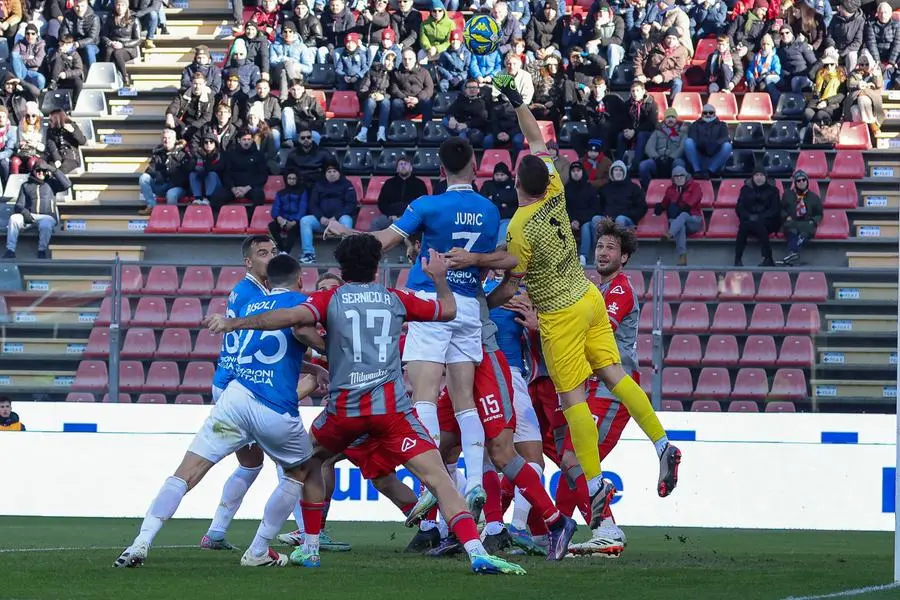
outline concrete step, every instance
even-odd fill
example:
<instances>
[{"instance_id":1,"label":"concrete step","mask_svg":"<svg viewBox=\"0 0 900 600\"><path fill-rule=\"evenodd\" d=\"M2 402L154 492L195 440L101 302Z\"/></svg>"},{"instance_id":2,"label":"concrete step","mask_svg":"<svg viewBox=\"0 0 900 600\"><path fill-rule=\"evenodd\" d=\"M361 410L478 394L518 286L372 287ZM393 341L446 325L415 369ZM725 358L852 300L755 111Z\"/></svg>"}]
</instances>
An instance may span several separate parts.
<instances>
[{"instance_id":1,"label":"concrete step","mask_svg":"<svg viewBox=\"0 0 900 600\"><path fill-rule=\"evenodd\" d=\"M896 398L896 381L861 380L857 381L818 379L813 379L811 383L814 399L819 401L881 398L887 400Z\"/></svg>"},{"instance_id":2,"label":"concrete step","mask_svg":"<svg viewBox=\"0 0 900 600\"><path fill-rule=\"evenodd\" d=\"M77 357L84 352L88 340L86 337L81 339L75 338L7 338L3 341L2 348L3 354L14 355L20 354L48 356L63 356L67 358Z\"/></svg>"},{"instance_id":3,"label":"concrete step","mask_svg":"<svg viewBox=\"0 0 900 600\"><path fill-rule=\"evenodd\" d=\"M150 217L134 215L103 215L86 214L82 215L62 216L62 226L64 231L73 232L106 233L110 232L137 233L144 232Z\"/></svg>"},{"instance_id":4,"label":"concrete step","mask_svg":"<svg viewBox=\"0 0 900 600\"><path fill-rule=\"evenodd\" d=\"M847 365L872 366L895 366L897 362L897 350L891 348L839 347L837 348L820 349L818 353L820 363L827 365Z\"/></svg>"},{"instance_id":5,"label":"concrete step","mask_svg":"<svg viewBox=\"0 0 900 600\"><path fill-rule=\"evenodd\" d=\"M142 261L144 257L145 246L131 245L51 245L50 248L53 258L63 260L90 261L114 261L117 255L122 261Z\"/></svg>"},{"instance_id":6,"label":"concrete step","mask_svg":"<svg viewBox=\"0 0 900 600\"><path fill-rule=\"evenodd\" d=\"M833 299L850 302L857 301L896 301L898 297L898 289L897 284L893 283L871 282L852 282L848 283L838 282L833 282Z\"/></svg>"},{"instance_id":7,"label":"concrete step","mask_svg":"<svg viewBox=\"0 0 900 600\"><path fill-rule=\"evenodd\" d=\"M852 332L856 333L865 332L897 332L897 313L890 315L865 314L855 315L849 314L831 315L825 314L826 327L826 331L831 332Z\"/></svg>"},{"instance_id":8,"label":"concrete step","mask_svg":"<svg viewBox=\"0 0 900 600\"><path fill-rule=\"evenodd\" d=\"M900 263L897 252L847 252L846 255L849 267L854 268L897 268Z\"/></svg>"},{"instance_id":9,"label":"concrete step","mask_svg":"<svg viewBox=\"0 0 900 600\"><path fill-rule=\"evenodd\" d=\"M75 371L36 371L14 370L2 370L0 374L0 385L4 388L12 388L29 390L56 389L64 391L74 383Z\"/></svg>"}]
</instances>

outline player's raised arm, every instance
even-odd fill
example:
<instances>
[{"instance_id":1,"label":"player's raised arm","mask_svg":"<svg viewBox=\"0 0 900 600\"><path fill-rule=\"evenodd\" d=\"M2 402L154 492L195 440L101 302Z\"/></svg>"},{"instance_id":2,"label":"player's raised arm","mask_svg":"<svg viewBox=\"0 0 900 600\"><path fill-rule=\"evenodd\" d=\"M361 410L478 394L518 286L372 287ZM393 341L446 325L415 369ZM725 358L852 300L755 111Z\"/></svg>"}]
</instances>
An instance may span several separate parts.
<instances>
[{"instance_id":1,"label":"player's raised arm","mask_svg":"<svg viewBox=\"0 0 900 600\"><path fill-rule=\"evenodd\" d=\"M514 270L518 263L516 257L503 250L499 249L489 253L473 253L459 247L455 247L443 255L448 267L452 269L462 269L474 266L484 269L505 270Z\"/></svg>"},{"instance_id":2,"label":"player's raised arm","mask_svg":"<svg viewBox=\"0 0 900 600\"><path fill-rule=\"evenodd\" d=\"M372 232L362 232L347 227L343 225L336 220L332 220L325 229L323 234L323 238L342 237L364 233L371 235L377 239L382 245L383 250L389 250L403 242L404 236L394 229L390 228Z\"/></svg>"},{"instance_id":3,"label":"player's raised arm","mask_svg":"<svg viewBox=\"0 0 900 600\"><path fill-rule=\"evenodd\" d=\"M258 330L277 330L289 327L312 325L317 321L311 309L301 304L297 306L268 311L247 317L239 318L226 318L221 315L211 315L204 319L204 325L213 333L228 333L239 330L251 329Z\"/></svg>"},{"instance_id":4,"label":"player's raised arm","mask_svg":"<svg viewBox=\"0 0 900 600\"><path fill-rule=\"evenodd\" d=\"M457 309L455 296L450 289L446 278L447 274L447 265L439 253L430 248L428 258L422 257L422 269L434 282L437 299L440 303L441 307L440 321L450 321L455 318Z\"/></svg>"},{"instance_id":5,"label":"player's raised arm","mask_svg":"<svg viewBox=\"0 0 900 600\"><path fill-rule=\"evenodd\" d=\"M519 288L520 278L516 277L511 277L508 270L502 282L487 295L486 301L490 309L505 305L515 295Z\"/></svg>"},{"instance_id":6,"label":"player's raised arm","mask_svg":"<svg viewBox=\"0 0 900 600\"><path fill-rule=\"evenodd\" d=\"M517 90L513 76L502 71L493 77L493 84L507 99L515 110L520 129L528 143L532 153L547 152L547 147L540 128L529 107L525 104L520 92Z\"/></svg>"}]
</instances>

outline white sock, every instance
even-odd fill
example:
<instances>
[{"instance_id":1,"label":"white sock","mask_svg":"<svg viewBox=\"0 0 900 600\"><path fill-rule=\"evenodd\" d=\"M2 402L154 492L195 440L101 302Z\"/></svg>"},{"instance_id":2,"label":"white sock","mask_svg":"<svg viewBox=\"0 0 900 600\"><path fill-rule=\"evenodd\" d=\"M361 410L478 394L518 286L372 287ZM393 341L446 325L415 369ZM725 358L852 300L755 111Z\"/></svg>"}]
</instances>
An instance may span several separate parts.
<instances>
[{"instance_id":1,"label":"white sock","mask_svg":"<svg viewBox=\"0 0 900 600\"><path fill-rule=\"evenodd\" d=\"M485 535L497 535L501 533L504 528L503 523L498 522L494 521L486 524L484 530L483 530Z\"/></svg>"},{"instance_id":2,"label":"white sock","mask_svg":"<svg viewBox=\"0 0 900 600\"><path fill-rule=\"evenodd\" d=\"M320 534L313 534L305 533L304 539L303 552L309 554L317 554L319 551L319 540Z\"/></svg>"},{"instance_id":3,"label":"white sock","mask_svg":"<svg viewBox=\"0 0 900 600\"><path fill-rule=\"evenodd\" d=\"M602 486L602 474L588 480L587 481L587 485L589 496L592 496L598 492Z\"/></svg>"},{"instance_id":4,"label":"white sock","mask_svg":"<svg viewBox=\"0 0 900 600\"><path fill-rule=\"evenodd\" d=\"M419 419L437 446L439 446L440 438L440 428L437 413L437 407L435 403L423 401L419 401L414 404L414 408Z\"/></svg>"},{"instance_id":5,"label":"white sock","mask_svg":"<svg viewBox=\"0 0 900 600\"><path fill-rule=\"evenodd\" d=\"M419 528L422 531L429 531L438 527L437 522L430 520L424 519L420 521Z\"/></svg>"},{"instance_id":6,"label":"white sock","mask_svg":"<svg viewBox=\"0 0 900 600\"><path fill-rule=\"evenodd\" d=\"M269 544L282 528L292 509L297 503L302 492L302 485L297 481L288 477L283 477L265 505L263 517L249 550L252 556L260 556L268 552Z\"/></svg>"},{"instance_id":7,"label":"white sock","mask_svg":"<svg viewBox=\"0 0 900 600\"><path fill-rule=\"evenodd\" d=\"M367 137L368 131L368 127L361 127L359 132L359 136L363 138Z\"/></svg>"},{"instance_id":8,"label":"white sock","mask_svg":"<svg viewBox=\"0 0 900 600\"><path fill-rule=\"evenodd\" d=\"M474 408L456 412L456 419L460 429L461 445L466 467L466 492L482 484L485 440L484 431L477 412Z\"/></svg>"},{"instance_id":9,"label":"white sock","mask_svg":"<svg viewBox=\"0 0 900 600\"><path fill-rule=\"evenodd\" d=\"M441 539L446 538L449 534L449 527L447 523L443 517L443 515L439 515L438 521L437 521L436 525L440 534Z\"/></svg>"},{"instance_id":10,"label":"white sock","mask_svg":"<svg viewBox=\"0 0 900 600\"><path fill-rule=\"evenodd\" d=\"M486 555L487 553L480 540L476 538L465 543L464 547L469 556L470 559L474 559L474 557L481 555Z\"/></svg>"},{"instance_id":11,"label":"white sock","mask_svg":"<svg viewBox=\"0 0 900 600\"><path fill-rule=\"evenodd\" d=\"M170 475L166 480L151 505L142 523L139 534L135 540L135 544L142 543L150 546L165 521L171 518L176 511L182 499L188 490L187 484L184 480Z\"/></svg>"},{"instance_id":12,"label":"white sock","mask_svg":"<svg viewBox=\"0 0 900 600\"><path fill-rule=\"evenodd\" d=\"M299 501L294 505L293 510L292 510L294 519L297 527L297 532L304 533L305 529L303 521L302 512ZM279 480L285 477L283 469L280 465L276 464L276 468L278 475Z\"/></svg>"},{"instance_id":13,"label":"white sock","mask_svg":"<svg viewBox=\"0 0 900 600\"><path fill-rule=\"evenodd\" d=\"M661 439L657 440L654 444L658 457L661 457L669 443L667 436L663 436Z\"/></svg>"},{"instance_id":14,"label":"white sock","mask_svg":"<svg viewBox=\"0 0 900 600\"><path fill-rule=\"evenodd\" d=\"M455 486L461 495L465 493L466 485L466 478L461 471L457 468L454 473L453 479Z\"/></svg>"},{"instance_id":15,"label":"white sock","mask_svg":"<svg viewBox=\"0 0 900 600\"><path fill-rule=\"evenodd\" d=\"M221 499L207 533L211 539L224 539L226 533L249 488L253 483L261 471L262 466L255 468L247 468L239 465L228 479L223 487Z\"/></svg>"}]
</instances>

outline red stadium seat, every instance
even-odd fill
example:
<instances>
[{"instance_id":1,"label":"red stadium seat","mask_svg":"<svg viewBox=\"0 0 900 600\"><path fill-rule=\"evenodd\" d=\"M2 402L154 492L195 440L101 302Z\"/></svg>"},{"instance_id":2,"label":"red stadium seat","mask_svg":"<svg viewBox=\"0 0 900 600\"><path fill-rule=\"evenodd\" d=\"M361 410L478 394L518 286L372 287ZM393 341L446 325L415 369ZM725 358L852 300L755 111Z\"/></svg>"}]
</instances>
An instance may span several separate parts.
<instances>
[{"instance_id":1,"label":"red stadium seat","mask_svg":"<svg viewBox=\"0 0 900 600\"><path fill-rule=\"evenodd\" d=\"M227 298L223 297L216 297L212 298L208 304L205 315L206 316L213 314L225 315L227 307Z\"/></svg>"},{"instance_id":2,"label":"red stadium seat","mask_svg":"<svg viewBox=\"0 0 900 600\"><path fill-rule=\"evenodd\" d=\"M746 312L743 304L734 302L722 302L717 305L711 328L711 332L720 333L742 333L746 330L747 324Z\"/></svg>"},{"instance_id":3,"label":"red stadium seat","mask_svg":"<svg viewBox=\"0 0 900 600\"><path fill-rule=\"evenodd\" d=\"M191 266L185 268L184 274L181 285L178 291L180 296L203 296L210 295L214 287L214 279L212 269L207 266Z\"/></svg>"},{"instance_id":4,"label":"red stadium seat","mask_svg":"<svg viewBox=\"0 0 900 600\"><path fill-rule=\"evenodd\" d=\"M701 208L713 208L715 201L715 194L711 180L696 180L696 182L700 187L702 191Z\"/></svg>"},{"instance_id":5,"label":"red stadium seat","mask_svg":"<svg viewBox=\"0 0 900 600\"><path fill-rule=\"evenodd\" d=\"M738 371L732 393L732 397L736 399L757 400L764 400L768 393L768 380L765 369L760 368L743 368Z\"/></svg>"},{"instance_id":6,"label":"red stadium seat","mask_svg":"<svg viewBox=\"0 0 900 600\"><path fill-rule=\"evenodd\" d=\"M810 334L819 333L821 326L821 322L818 307L814 304L798 303L790 306L787 316L784 332L787 333Z\"/></svg>"},{"instance_id":7,"label":"red stadium seat","mask_svg":"<svg viewBox=\"0 0 900 600\"><path fill-rule=\"evenodd\" d=\"M246 208L241 205L226 205L221 208L213 232L219 234L245 234L249 225Z\"/></svg>"},{"instance_id":8,"label":"red stadium seat","mask_svg":"<svg viewBox=\"0 0 900 600\"><path fill-rule=\"evenodd\" d=\"M711 271L691 271L687 275L681 297L682 300L705 301L712 301L716 299L718 294L716 275Z\"/></svg>"},{"instance_id":9,"label":"red stadium seat","mask_svg":"<svg viewBox=\"0 0 900 600\"><path fill-rule=\"evenodd\" d=\"M106 362L97 360L84 360L79 363L76 372L75 379L71 387L72 391L91 391L102 392L106 390L108 386L108 375Z\"/></svg>"},{"instance_id":10,"label":"red stadium seat","mask_svg":"<svg viewBox=\"0 0 900 600\"><path fill-rule=\"evenodd\" d=\"M650 301L641 306L639 322L639 331L648 332L652 330L653 314L653 305ZM671 330L673 319L671 305L666 302L663 306L663 329L667 331Z\"/></svg>"},{"instance_id":11,"label":"red stadium seat","mask_svg":"<svg viewBox=\"0 0 900 600\"><path fill-rule=\"evenodd\" d=\"M756 292L753 273L744 271L734 271L726 273L724 280L719 290L719 298L723 300L736 300L751 301L754 297Z\"/></svg>"},{"instance_id":12,"label":"red stadium seat","mask_svg":"<svg viewBox=\"0 0 900 600\"><path fill-rule=\"evenodd\" d=\"M700 342L698 336L694 335L674 335L671 340L664 361L665 365L670 366L695 366L700 362L701 352Z\"/></svg>"},{"instance_id":13,"label":"red stadium seat","mask_svg":"<svg viewBox=\"0 0 900 600\"><path fill-rule=\"evenodd\" d=\"M823 200L823 208L828 209L854 209L858 207L859 195L854 181L836 181L832 180L829 184Z\"/></svg>"},{"instance_id":14,"label":"red stadium seat","mask_svg":"<svg viewBox=\"0 0 900 600\"><path fill-rule=\"evenodd\" d=\"M176 268L172 266L153 266L149 273L143 291L144 294L167 295L175 295L179 286L178 281L178 276Z\"/></svg>"},{"instance_id":15,"label":"red stadium seat","mask_svg":"<svg viewBox=\"0 0 900 600\"><path fill-rule=\"evenodd\" d=\"M715 334L709 336L707 341L706 350L702 360L703 366L733 366L737 364L739 353L736 338L732 335Z\"/></svg>"},{"instance_id":16,"label":"red stadium seat","mask_svg":"<svg viewBox=\"0 0 900 600\"><path fill-rule=\"evenodd\" d=\"M246 269L243 267L222 267L219 272L216 286L212 293L215 295L228 295L236 284L242 280L246 274Z\"/></svg>"},{"instance_id":17,"label":"red stadium seat","mask_svg":"<svg viewBox=\"0 0 900 600\"><path fill-rule=\"evenodd\" d=\"M109 329L106 327L94 327L91 331L84 351L81 355L85 358L106 358L109 354L110 341L109 340Z\"/></svg>"},{"instance_id":18,"label":"red stadium seat","mask_svg":"<svg viewBox=\"0 0 900 600\"><path fill-rule=\"evenodd\" d=\"M694 393L694 397L700 399L719 399L726 400L731 394L731 379L727 368L715 367L703 367L700 373Z\"/></svg>"},{"instance_id":19,"label":"red stadium seat","mask_svg":"<svg viewBox=\"0 0 900 600\"><path fill-rule=\"evenodd\" d=\"M714 400L697 400L692 403L691 408L691 412L721 412L721 406L719 402Z\"/></svg>"},{"instance_id":20,"label":"red stadium seat","mask_svg":"<svg viewBox=\"0 0 900 600\"><path fill-rule=\"evenodd\" d=\"M650 181L649 186L646 192L645 200L648 206L652 207L660 203L663 199L666 191L672 184L669 179L654 179ZM646 216L650 216L652 213L648 212Z\"/></svg>"},{"instance_id":21,"label":"red stadium seat","mask_svg":"<svg viewBox=\"0 0 900 600\"><path fill-rule=\"evenodd\" d=\"M709 316L706 304L702 302L683 302L679 306L672 330L672 331L685 333L689 332L702 333L706 333L709 329ZM698 348L698 357L699 355L699 346Z\"/></svg>"},{"instance_id":22,"label":"red stadium seat","mask_svg":"<svg viewBox=\"0 0 900 600\"><path fill-rule=\"evenodd\" d=\"M144 389L157 392L174 393L178 391L180 380L180 375L178 367L176 363L172 361L154 361L150 366L144 387Z\"/></svg>"},{"instance_id":23,"label":"red stadium seat","mask_svg":"<svg viewBox=\"0 0 900 600\"><path fill-rule=\"evenodd\" d=\"M362 178L359 176L348 176L347 178L350 182L354 189L358 203L362 202L363 196L364 196L363 189Z\"/></svg>"},{"instance_id":24,"label":"red stadium seat","mask_svg":"<svg viewBox=\"0 0 900 600\"><path fill-rule=\"evenodd\" d=\"M830 175L830 179L863 179L866 175L865 162L861 151L855 150L838 150L835 155L833 166Z\"/></svg>"},{"instance_id":25,"label":"red stadium seat","mask_svg":"<svg viewBox=\"0 0 900 600\"><path fill-rule=\"evenodd\" d=\"M371 231L374 220L382 215L377 206L361 206L356 221L355 228L360 231Z\"/></svg>"},{"instance_id":26,"label":"red stadium seat","mask_svg":"<svg viewBox=\"0 0 900 600\"><path fill-rule=\"evenodd\" d=\"M777 370L773 378L771 390L768 396L769 399L775 399L797 401L805 401L808 397L806 379L802 369L791 369L786 368Z\"/></svg>"},{"instance_id":27,"label":"red stadium seat","mask_svg":"<svg viewBox=\"0 0 900 600\"><path fill-rule=\"evenodd\" d=\"M477 172L477 176L482 177L492 177L494 168L497 163L502 162L506 164L512 169L513 164L510 157L509 151L505 149L492 149L490 150L485 150L482 156L480 164Z\"/></svg>"},{"instance_id":28,"label":"red stadium seat","mask_svg":"<svg viewBox=\"0 0 900 600\"><path fill-rule=\"evenodd\" d=\"M181 226L179 228L179 233L189 233L194 234L211 233L214 222L211 207L206 205L193 204L186 207Z\"/></svg>"},{"instance_id":29,"label":"red stadium seat","mask_svg":"<svg viewBox=\"0 0 900 600\"><path fill-rule=\"evenodd\" d=\"M700 118L703 104L699 93L695 92L682 92L677 94L672 105L677 111L679 120L683 122L689 122L694 121Z\"/></svg>"},{"instance_id":30,"label":"red stadium seat","mask_svg":"<svg viewBox=\"0 0 900 600\"><path fill-rule=\"evenodd\" d=\"M175 399L175 404L179 404L200 405L204 404L203 396L200 394L178 394Z\"/></svg>"},{"instance_id":31,"label":"red stadium seat","mask_svg":"<svg viewBox=\"0 0 900 600\"><path fill-rule=\"evenodd\" d=\"M254 208L253 212L247 231L248 234L264 234L268 233L268 224L273 220L271 216L271 206L267 205L262 205Z\"/></svg>"},{"instance_id":32,"label":"red stadium seat","mask_svg":"<svg viewBox=\"0 0 900 600\"><path fill-rule=\"evenodd\" d=\"M781 332L784 327L784 314L780 304L770 303L756 303L754 307L748 328L748 332L753 333L766 333L775 334Z\"/></svg>"},{"instance_id":33,"label":"red stadium seat","mask_svg":"<svg viewBox=\"0 0 900 600\"><path fill-rule=\"evenodd\" d=\"M307 93L318 101L323 111L329 112L326 109L326 98L324 90L312 89L307 89Z\"/></svg>"},{"instance_id":34,"label":"red stadium seat","mask_svg":"<svg viewBox=\"0 0 900 600\"><path fill-rule=\"evenodd\" d=\"M639 367L638 371L639 373L640 385L643 391L649 396L652 394L652 387L653 367Z\"/></svg>"},{"instance_id":35,"label":"red stadium seat","mask_svg":"<svg viewBox=\"0 0 900 600\"><path fill-rule=\"evenodd\" d=\"M647 95L653 98L658 109L658 120L661 121L664 119L664 113L669 106L668 101L668 94L663 91L647 91Z\"/></svg>"},{"instance_id":36,"label":"red stadium seat","mask_svg":"<svg viewBox=\"0 0 900 600\"><path fill-rule=\"evenodd\" d=\"M374 176L369 179L365 193L362 199L362 204L370 204L374 205L377 204L379 195L383 187L384 183L388 180L389 176Z\"/></svg>"},{"instance_id":37,"label":"red stadium seat","mask_svg":"<svg viewBox=\"0 0 900 600\"><path fill-rule=\"evenodd\" d=\"M666 399L661 401L661 409L664 411L676 412L680 412L684 410L682 402L678 400L670 400Z\"/></svg>"},{"instance_id":38,"label":"red stadium seat","mask_svg":"<svg viewBox=\"0 0 900 600\"><path fill-rule=\"evenodd\" d=\"M732 413L758 413L759 411L758 405L755 401L743 400L729 402L727 412Z\"/></svg>"},{"instance_id":39,"label":"red stadium seat","mask_svg":"<svg viewBox=\"0 0 900 600\"><path fill-rule=\"evenodd\" d=\"M737 117L739 121L770 121L773 113L773 107L771 97L768 93L761 92L755 93L745 93L743 97L739 113Z\"/></svg>"},{"instance_id":40,"label":"red stadium seat","mask_svg":"<svg viewBox=\"0 0 900 600\"><path fill-rule=\"evenodd\" d=\"M666 396L676 399L688 399L692 397L693 391L693 382L690 370L684 367L667 367L663 369L662 382L662 387Z\"/></svg>"},{"instance_id":41,"label":"red stadium seat","mask_svg":"<svg viewBox=\"0 0 900 600\"><path fill-rule=\"evenodd\" d=\"M716 197L715 208L732 208L736 207L740 191L744 185L744 180L740 179L723 179L720 184Z\"/></svg>"},{"instance_id":42,"label":"red stadium seat","mask_svg":"<svg viewBox=\"0 0 900 600\"><path fill-rule=\"evenodd\" d=\"M706 238L734 239L737 233L739 222L738 218L733 209L727 208L717 208L713 210L706 233Z\"/></svg>"},{"instance_id":43,"label":"red stadium seat","mask_svg":"<svg viewBox=\"0 0 900 600\"><path fill-rule=\"evenodd\" d=\"M159 358L186 359L191 355L191 340L190 333L187 329L177 328L167 328L162 331L158 348L155 355Z\"/></svg>"},{"instance_id":44,"label":"red stadium seat","mask_svg":"<svg viewBox=\"0 0 900 600\"><path fill-rule=\"evenodd\" d=\"M653 350L652 345L652 336L649 334L639 334L637 337L636 349L637 353L638 363L644 366L652 364L652 354Z\"/></svg>"},{"instance_id":45,"label":"red stadium seat","mask_svg":"<svg viewBox=\"0 0 900 600\"><path fill-rule=\"evenodd\" d=\"M668 219L665 214L656 215L649 211L642 220L638 223L637 232L637 237L643 239L658 239L667 235L669 227Z\"/></svg>"},{"instance_id":46,"label":"red stadium seat","mask_svg":"<svg viewBox=\"0 0 900 600\"><path fill-rule=\"evenodd\" d=\"M98 313L97 317L94 323L95 326L109 326L111 322L112 301L109 297L105 297L102 301ZM122 296L120 304L120 312L119 323L124 326L130 323L132 314L130 300Z\"/></svg>"},{"instance_id":47,"label":"red stadium seat","mask_svg":"<svg viewBox=\"0 0 900 600\"><path fill-rule=\"evenodd\" d=\"M143 288L144 282L143 275L140 267L135 265L122 265L121 272L121 278L122 294L127 295L133 295L140 294Z\"/></svg>"},{"instance_id":48,"label":"red stadium seat","mask_svg":"<svg viewBox=\"0 0 900 600\"><path fill-rule=\"evenodd\" d=\"M844 210L831 210L825 209L823 218L816 231L815 237L818 239L847 239L849 236L849 223L847 215Z\"/></svg>"},{"instance_id":49,"label":"red stadium seat","mask_svg":"<svg viewBox=\"0 0 900 600\"><path fill-rule=\"evenodd\" d=\"M794 403L789 401L767 401L765 409L765 413L795 413L796 409Z\"/></svg>"},{"instance_id":50,"label":"red stadium seat","mask_svg":"<svg viewBox=\"0 0 900 600\"><path fill-rule=\"evenodd\" d=\"M153 207L145 232L148 233L176 233L181 223L178 206L174 205L161 204Z\"/></svg>"},{"instance_id":51,"label":"red stadium seat","mask_svg":"<svg viewBox=\"0 0 900 600\"><path fill-rule=\"evenodd\" d=\"M803 170L812 179L823 179L828 177L828 166L825 152L821 150L801 150L798 156L796 164L796 170Z\"/></svg>"},{"instance_id":52,"label":"red stadium seat","mask_svg":"<svg viewBox=\"0 0 900 600\"><path fill-rule=\"evenodd\" d=\"M220 353L223 339L223 334L214 334L205 329L200 329L197 334L195 343L191 357L195 359L207 359L212 360L217 359Z\"/></svg>"},{"instance_id":53,"label":"red stadium seat","mask_svg":"<svg viewBox=\"0 0 900 600\"><path fill-rule=\"evenodd\" d=\"M139 404L167 404L166 399L164 394L158 393L143 393L139 395L137 402Z\"/></svg>"},{"instance_id":54,"label":"red stadium seat","mask_svg":"<svg viewBox=\"0 0 900 600\"><path fill-rule=\"evenodd\" d=\"M767 367L772 365L776 356L776 351L774 339L768 335L750 335L746 340L740 362L740 366L752 366Z\"/></svg>"},{"instance_id":55,"label":"red stadium seat","mask_svg":"<svg viewBox=\"0 0 900 600\"><path fill-rule=\"evenodd\" d=\"M139 361L126 360L120 363L120 370L119 379L120 389L127 392L133 391L137 391L143 388L145 379L144 376L144 369L143 364Z\"/></svg>"},{"instance_id":56,"label":"red stadium seat","mask_svg":"<svg viewBox=\"0 0 900 600\"><path fill-rule=\"evenodd\" d=\"M212 379L216 368L212 362L203 362L195 361L189 363L186 367L182 383L178 388L180 392L186 392L203 393L209 391L212 383Z\"/></svg>"},{"instance_id":57,"label":"red stadium seat","mask_svg":"<svg viewBox=\"0 0 900 600\"><path fill-rule=\"evenodd\" d=\"M731 93L719 92L708 95L707 103L713 105L716 109L717 117L723 121L730 121L737 120L738 110L737 100L735 95Z\"/></svg>"},{"instance_id":58,"label":"red stadium seat","mask_svg":"<svg viewBox=\"0 0 900 600\"><path fill-rule=\"evenodd\" d=\"M717 42L715 38L704 38L696 41L694 54L691 60L691 64L703 67L705 67L707 59L716 49Z\"/></svg>"},{"instance_id":59,"label":"red stadium seat","mask_svg":"<svg viewBox=\"0 0 900 600\"><path fill-rule=\"evenodd\" d=\"M791 283L789 274L786 272L767 271L762 274L759 287L756 296L756 301L765 301L782 302L790 298L792 291Z\"/></svg>"},{"instance_id":60,"label":"red stadium seat","mask_svg":"<svg viewBox=\"0 0 900 600\"><path fill-rule=\"evenodd\" d=\"M335 91L332 96L329 111L333 113L334 118L349 119L354 119L360 116L360 107L357 93L353 91Z\"/></svg>"},{"instance_id":61,"label":"red stadium seat","mask_svg":"<svg viewBox=\"0 0 900 600\"><path fill-rule=\"evenodd\" d=\"M148 328L129 328L125 336L125 340L121 353L122 358L141 358L148 359L153 357L156 351L156 338L153 330Z\"/></svg>"},{"instance_id":62,"label":"red stadium seat","mask_svg":"<svg viewBox=\"0 0 900 600\"><path fill-rule=\"evenodd\" d=\"M872 144L868 124L864 123L855 123L846 121L842 123L837 143L835 145L835 150L867 150L872 148Z\"/></svg>"},{"instance_id":63,"label":"red stadium seat","mask_svg":"<svg viewBox=\"0 0 900 600\"><path fill-rule=\"evenodd\" d=\"M284 178L280 175L269 175L263 189L266 203L273 203L277 192L285 188Z\"/></svg>"},{"instance_id":64,"label":"red stadium seat","mask_svg":"<svg viewBox=\"0 0 900 600\"><path fill-rule=\"evenodd\" d=\"M136 326L155 327L162 327L168 318L168 313L164 299L160 298L147 296L140 299L137 305L131 324Z\"/></svg>"},{"instance_id":65,"label":"red stadium seat","mask_svg":"<svg viewBox=\"0 0 900 600\"><path fill-rule=\"evenodd\" d=\"M674 300L678 300L681 296L682 289L680 276L678 272L670 271L664 271L663 280L663 298L668 301ZM649 286L650 293L652 294L655 287L656 275L651 275Z\"/></svg>"},{"instance_id":66,"label":"red stadium seat","mask_svg":"<svg viewBox=\"0 0 900 600\"><path fill-rule=\"evenodd\" d=\"M93 393L85 392L72 392L67 394L66 398L66 402L96 402L96 398Z\"/></svg>"},{"instance_id":67,"label":"red stadium seat","mask_svg":"<svg viewBox=\"0 0 900 600\"><path fill-rule=\"evenodd\" d=\"M806 336L786 336L782 344L776 365L781 366L802 367L807 368L811 367L815 362L815 352L811 338Z\"/></svg>"},{"instance_id":68,"label":"red stadium seat","mask_svg":"<svg viewBox=\"0 0 900 600\"><path fill-rule=\"evenodd\" d=\"M796 302L801 301L818 303L826 301L829 295L827 281L823 272L800 272L797 276L794 293L791 299Z\"/></svg>"},{"instance_id":69,"label":"red stadium seat","mask_svg":"<svg viewBox=\"0 0 900 600\"><path fill-rule=\"evenodd\" d=\"M631 283L636 295L640 299L644 298L645 294L645 280L642 272L638 271L625 271L625 273Z\"/></svg>"}]
</instances>

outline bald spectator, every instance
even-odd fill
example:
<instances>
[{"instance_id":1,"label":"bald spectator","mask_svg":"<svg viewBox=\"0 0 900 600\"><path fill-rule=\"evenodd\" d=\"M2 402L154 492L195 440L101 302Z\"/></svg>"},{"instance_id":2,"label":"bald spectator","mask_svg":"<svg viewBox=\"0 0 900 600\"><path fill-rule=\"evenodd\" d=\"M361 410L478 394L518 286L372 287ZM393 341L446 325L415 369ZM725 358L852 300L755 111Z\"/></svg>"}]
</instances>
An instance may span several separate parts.
<instances>
[{"instance_id":1,"label":"bald spectator","mask_svg":"<svg viewBox=\"0 0 900 600\"><path fill-rule=\"evenodd\" d=\"M410 203L418 198L427 194L426 184L420 179L412 175L412 163L408 157L404 156L397 161L396 174L386 180L378 196L378 208L382 215L374 219L371 230L376 231L387 228L403 214Z\"/></svg>"}]
</instances>

